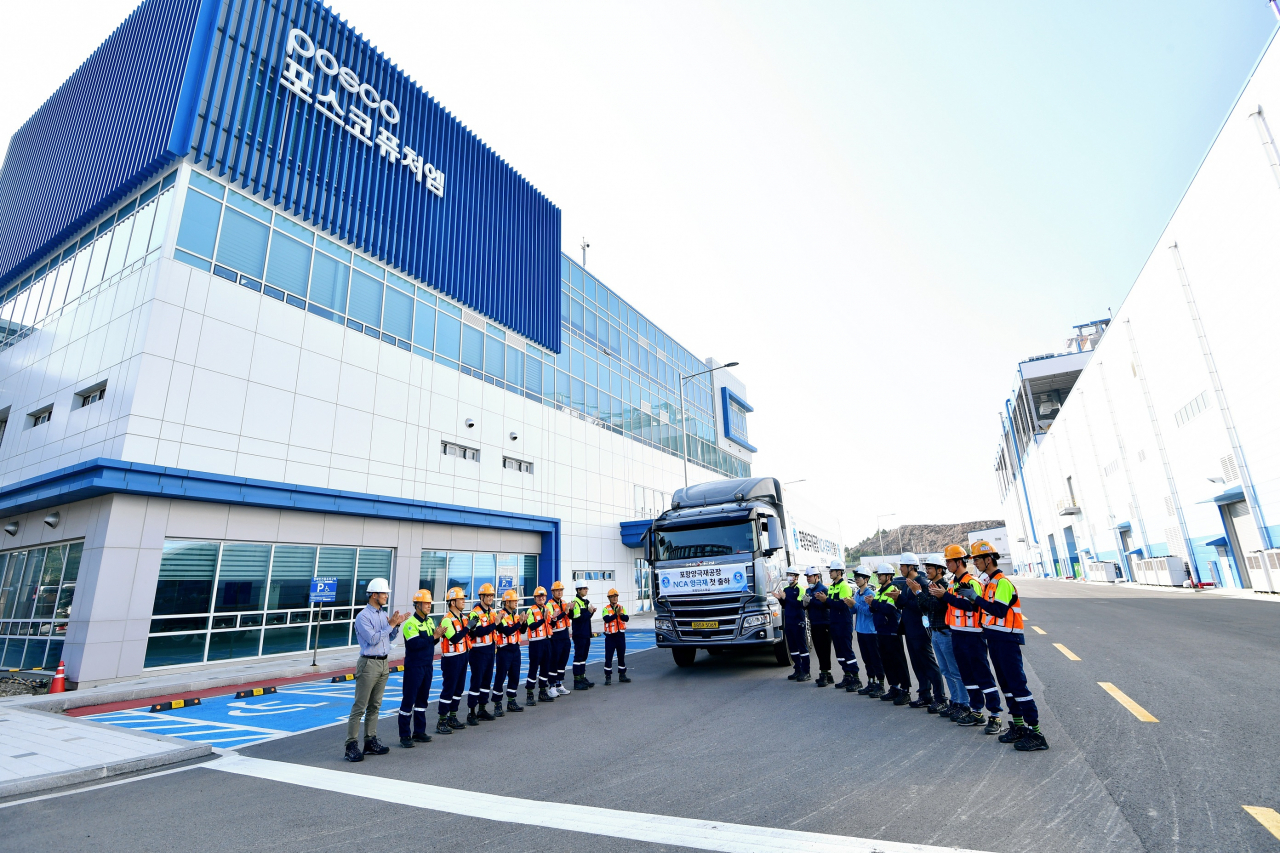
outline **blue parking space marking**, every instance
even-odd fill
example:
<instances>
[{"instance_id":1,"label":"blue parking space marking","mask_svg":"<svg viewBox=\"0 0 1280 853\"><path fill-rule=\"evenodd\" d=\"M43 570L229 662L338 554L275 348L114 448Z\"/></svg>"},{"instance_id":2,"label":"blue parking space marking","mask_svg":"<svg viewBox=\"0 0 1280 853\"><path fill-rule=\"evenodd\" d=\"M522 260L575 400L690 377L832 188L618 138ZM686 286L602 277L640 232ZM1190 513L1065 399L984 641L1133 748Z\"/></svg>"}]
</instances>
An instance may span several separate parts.
<instances>
[{"instance_id":1,"label":"blue parking space marking","mask_svg":"<svg viewBox=\"0 0 1280 853\"><path fill-rule=\"evenodd\" d=\"M234 749L346 722L355 694L355 681L332 683L327 678L277 687L277 693L236 700L234 693L202 699L201 704L159 713L137 710L116 711L85 717L93 721L207 744L224 749ZM398 713L403 687L403 673L392 673L388 679L380 714L381 718L393 717ZM628 656L655 647L654 631L627 631ZM604 660L604 637L593 638L587 663L594 664ZM437 661L430 690L430 701L434 703L439 698L441 675ZM522 646L521 678L527 671L527 648Z\"/></svg>"}]
</instances>

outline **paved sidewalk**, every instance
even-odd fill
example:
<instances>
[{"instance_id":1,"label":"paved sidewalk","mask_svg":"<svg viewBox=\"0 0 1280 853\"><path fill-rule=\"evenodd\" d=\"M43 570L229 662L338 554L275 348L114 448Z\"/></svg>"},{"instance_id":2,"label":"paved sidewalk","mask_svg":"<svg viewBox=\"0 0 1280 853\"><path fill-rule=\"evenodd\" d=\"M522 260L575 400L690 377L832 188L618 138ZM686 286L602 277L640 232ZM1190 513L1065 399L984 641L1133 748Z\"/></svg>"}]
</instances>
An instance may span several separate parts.
<instances>
[{"instance_id":1,"label":"paved sidewalk","mask_svg":"<svg viewBox=\"0 0 1280 853\"><path fill-rule=\"evenodd\" d=\"M126 773L152 769L210 755L212 747L145 732L136 732L70 717L11 708L0 709L0 798L53 789Z\"/></svg>"}]
</instances>

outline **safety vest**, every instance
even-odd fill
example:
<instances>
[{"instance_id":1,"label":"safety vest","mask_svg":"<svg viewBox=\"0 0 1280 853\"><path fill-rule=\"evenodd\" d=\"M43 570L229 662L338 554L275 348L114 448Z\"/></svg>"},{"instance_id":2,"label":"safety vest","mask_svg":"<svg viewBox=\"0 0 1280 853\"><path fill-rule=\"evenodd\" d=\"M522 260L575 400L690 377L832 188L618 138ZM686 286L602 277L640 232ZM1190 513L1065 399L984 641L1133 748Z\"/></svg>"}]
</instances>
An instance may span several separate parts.
<instances>
[{"instance_id":1,"label":"safety vest","mask_svg":"<svg viewBox=\"0 0 1280 853\"><path fill-rule=\"evenodd\" d=\"M569 624L569 618L565 607L563 601L558 601L554 599L548 599L546 606L546 610L551 614L550 619L552 623L552 632L559 632L567 629Z\"/></svg>"},{"instance_id":2,"label":"safety vest","mask_svg":"<svg viewBox=\"0 0 1280 853\"><path fill-rule=\"evenodd\" d=\"M535 604L529 608L527 619L528 629L528 638L530 642L546 639L550 635L551 627L548 622L549 616L549 608L545 605L540 606ZM540 618L544 620L543 624L535 628L532 624Z\"/></svg>"},{"instance_id":3,"label":"safety vest","mask_svg":"<svg viewBox=\"0 0 1280 853\"><path fill-rule=\"evenodd\" d=\"M616 618L604 623L604 634L612 634L625 632L625 622ZM604 618L615 615L625 615L625 608L620 604L615 607L612 605L606 605L603 612Z\"/></svg>"},{"instance_id":4,"label":"safety vest","mask_svg":"<svg viewBox=\"0 0 1280 853\"><path fill-rule=\"evenodd\" d=\"M452 656L465 653L471 648L471 637L463 636L457 642L452 639L462 632L466 624L462 616L449 612L444 615L441 621L445 628L444 634L441 639L439 645L440 652L442 657Z\"/></svg>"},{"instance_id":5,"label":"safety vest","mask_svg":"<svg viewBox=\"0 0 1280 853\"><path fill-rule=\"evenodd\" d=\"M477 604L472 609L469 618L479 619L477 627L486 627L496 624L496 612L494 608L485 609L483 605ZM494 634L491 632L483 636L469 636L471 647L492 645L494 641Z\"/></svg>"},{"instance_id":6,"label":"safety vest","mask_svg":"<svg viewBox=\"0 0 1280 853\"><path fill-rule=\"evenodd\" d=\"M517 631L508 636L499 631L494 631L495 644L500 647L510 645L519 646L519 628L520 620L517 613L513 613L503 608L495 611L498 615L497 625L505 627L517 626Z\"/></svg>"},{"instance_id":7,"label":"safety vest","mask_svg":"<svg viewBox=\"0 0 1280 853\"><path fill-rule=\"evenodd\" d=\"M406 643L421 634L425 635L429 638L433 635L436 627L434 620L429 616L424 619L420 618L416 612L410 615L403 624L401 634Z\"/></svg>"},{"instance_id":8,"label":"safety vest","mask_svg":"<svg viewBox=\"0 0 1280 853\"><path fill-rule=\"evenodd\" d=\"M995 597L1002 583L1007 585L1012 591L1012 596L1009 601L1009 609L1003 617L997 617L993 614L983 611L982 616L982 624L985 629L1010 633L1023 634L1024 630L1022 612L1020 606L1020 600L1016 590L1012 583L1006 579L1000 571L996 571L994 575L986 585L983 591L983 597L988 601L996 601Z\"/></svg>"},{"instance_id":9,"label":"safety vest","mask_svg":"<svg viewBox=\"0 0 1280 853\"><path fill-rule=\"evenodd\" d=\"M946 624L953 630L972 632L982 632L982 611L965 611L948 604L946 618ZM958 595L955 589L967 584L977 593L983 593L984 591L980 582L966 571L954 579L953 593Z\"/></svg>"}]
</instances>

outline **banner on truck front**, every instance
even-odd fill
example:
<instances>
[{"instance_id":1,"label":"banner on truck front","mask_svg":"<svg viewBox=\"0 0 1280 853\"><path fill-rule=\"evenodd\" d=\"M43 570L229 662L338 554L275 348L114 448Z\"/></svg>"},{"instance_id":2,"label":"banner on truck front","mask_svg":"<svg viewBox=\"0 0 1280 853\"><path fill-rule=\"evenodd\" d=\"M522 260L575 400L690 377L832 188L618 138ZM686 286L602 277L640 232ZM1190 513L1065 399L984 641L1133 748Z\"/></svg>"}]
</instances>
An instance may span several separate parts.
<instances>
[{"instance_id":1,"label":"banner on truck front","mask_svg":"<svg viewBox=\"0 0 1280 853\"><path fill-rule=\"evenodd\" d=\"M716 565L712 564L659 570L658 575L659 594L664 595L674 595L706 593L748 592L748 574L750 567L746 565Z\"/></svg>"}]
</instances>

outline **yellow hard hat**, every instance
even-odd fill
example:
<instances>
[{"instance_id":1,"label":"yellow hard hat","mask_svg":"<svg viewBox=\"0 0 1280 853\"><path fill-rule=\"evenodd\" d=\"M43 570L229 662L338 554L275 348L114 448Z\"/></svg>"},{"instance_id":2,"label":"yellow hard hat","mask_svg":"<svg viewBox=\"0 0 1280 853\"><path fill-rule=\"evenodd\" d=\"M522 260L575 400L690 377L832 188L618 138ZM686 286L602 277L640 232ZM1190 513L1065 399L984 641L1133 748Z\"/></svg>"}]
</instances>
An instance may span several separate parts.
<instances>
[{"instance_id":1,"label":"yellow hard hat","mask_svg":"<svg viewBox=\"0 0 1280 853\"><path fill-rule=\"evenodd\" d=\"M433 603L432 593L426 589L419 589L414 595L412 600L416 603L425 603L429 605Z\"/></svg>"},{"instance_id":2,"label":"yellow hard hat","mask_svg":"<svg viewBox=\"0 0 1280 853\"><path fill-rule=\"evenodd\" d=\"M619 595L618 591L614 588L610 588L607 593L607 597L611 597Z\"/></svg>"},{"instance_id":3,"label":"yellow hard hat","mask_svg":"<svg viewBox=\"0 0 1280 853\"><path fill-rule=\"evenodd\" d=\"M998 553L990 543L985 540L978 540L971 545L971 555L975 557L981 556L998 557Z\"/></svg>"},{"instance_id":4,"label":"yellow hard hat","mask_svg":"<svg viewBox=\"0 0 1280 853\"><path fill-rule=\"evenodd\" d=\"M478 591L478 595L493 595L495 592L493 585L489 583L483 583Z\"/></svg>"},{"instance_id":5,"label":"yellow hard hat","mask_svg":"<svg viewBox=\"0 0 1280 853\"><path fill-rule=\"evenodd\" d=\"M533 596L546 596L547 592L545 588L541 586L537 586L533 592Z\"/></svg>"},{"instance_id":6,"label":"yellow hard hat","mask_svg":"<svg viewBox=\"0 0 1280 853\"><path fill-rule=\"evenodd\" d=\"M503 593L502 599L504 602L509 601L518 601L518 596L514 589L508 589Z\"/></svg>"},{"instance_id":7,"label":"yellow hard hat","mask_svg":"<svg viewBox=\"0 0 1280 853\"><path fill-rule=\"evenodd\" d=\"M552 591L560 590L564 590L564 584L559 580L553 582L551 587Z\"/></svg>"},{"instance_id":8,"label":"yellow hard hat","mask_svg":"<svg viewBox=\"0 0 1280 853\"><path fill-rule=\"evenodd\" d=\"M453 587L448 590L446 597L447 602L456 599L465 600L464 590L460 587Z\"/></svg>"},{"instance_id":9,"label":"yellow hard hat","mask_svg":"<svg viewBox=\"0 0 1280 853\"><path fill-rule=\"evenodd\" d=\"M965 559L967 556L963 547L957 544L951 544L946 546L944 553L944 558L949 560L952 559Z\"/></svg>"}]
</instances>

